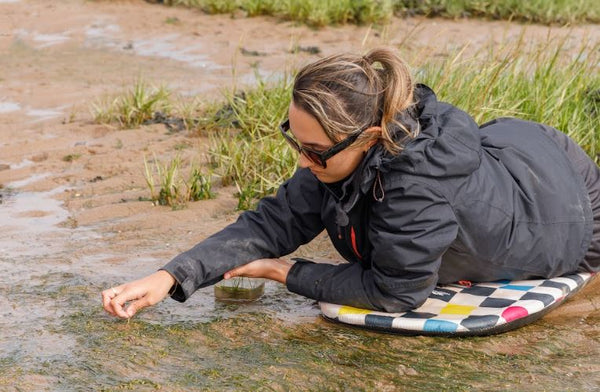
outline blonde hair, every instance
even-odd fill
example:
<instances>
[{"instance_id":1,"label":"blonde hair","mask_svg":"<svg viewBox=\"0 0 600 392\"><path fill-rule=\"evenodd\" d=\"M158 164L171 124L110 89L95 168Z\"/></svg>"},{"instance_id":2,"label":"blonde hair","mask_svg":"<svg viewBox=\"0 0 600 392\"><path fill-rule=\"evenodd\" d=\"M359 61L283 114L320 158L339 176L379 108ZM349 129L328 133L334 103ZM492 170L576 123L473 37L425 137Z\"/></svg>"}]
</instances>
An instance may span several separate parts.
<instances>
[{"instance_id":1,"label":"blonde hair","mask_svg":"<svg viewBox=\"0 0 600 392\"><path fill-rule=\"evenodd\" d=\"M331 140L335 142L366 128L379 125L382 134L363 133L358 139L358 145L363 145L377 137L387 151L396 156L404 147L398 143L398 131L403 136L415 137L419 132L418 127L409 127L400 120L406 115L414 103L413 97L414 87L409 69L404 62L393 50L386 48L375 48L363 56L354 54L338 54L323 58L302 68L296 76L293 91L293 102L298 107L315 117Z\"/></svg>"}]
</instances>

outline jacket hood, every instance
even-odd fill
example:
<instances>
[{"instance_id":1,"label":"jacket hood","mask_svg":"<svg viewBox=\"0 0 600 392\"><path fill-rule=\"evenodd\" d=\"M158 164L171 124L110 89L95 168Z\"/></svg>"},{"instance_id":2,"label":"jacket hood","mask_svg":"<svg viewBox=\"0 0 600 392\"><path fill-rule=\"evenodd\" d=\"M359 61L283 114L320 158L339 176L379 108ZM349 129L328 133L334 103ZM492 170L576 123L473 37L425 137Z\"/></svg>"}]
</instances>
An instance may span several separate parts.
<instances>
[{"instance_id":1,"label":"jacket hood","mask_svg":"<svg viewBox=\"0 0 600 392\"><path fill-rule=\"evenodd\" d=\"M407 142L402 152L395 156L390 154L379 144L370 149L367 155L355 172L342 185L342 194L336 207L337 213L336 220L339 225L345 226L348 222L347 213L356 203L362 193L372 192L375 199L384 197L381 174L393 170L426 177L439 177L469 175L480 166L482 150L478 125L467 113L449 104L438 101L434 92L428 87L419 83L415 90L416 102L411 119L403 119L403 121L414 121L409 127L420 126L420 131L417 137ZM398 143L402 142L403 135L398 135Z\"/></svg>"},{"instance_id":2,"label":"jacket hood","mask_svg":"<svg viewBox=\"0 0 600 392\"><path fill-rule=\"evenodd\" d=\"M482 151L478 124L466 113L453 106L443 102L439 102L434 92L427 86L420 84L416 86L415 93L416 98L415 113L420 129L418 136L407 142L402 152L397 157L382 153L379 168L384 172L390 169L399 170L407 173L431 177L440 177L468 175L479 167L481 159L480 155Z\"/></svg>"}]
</instances>

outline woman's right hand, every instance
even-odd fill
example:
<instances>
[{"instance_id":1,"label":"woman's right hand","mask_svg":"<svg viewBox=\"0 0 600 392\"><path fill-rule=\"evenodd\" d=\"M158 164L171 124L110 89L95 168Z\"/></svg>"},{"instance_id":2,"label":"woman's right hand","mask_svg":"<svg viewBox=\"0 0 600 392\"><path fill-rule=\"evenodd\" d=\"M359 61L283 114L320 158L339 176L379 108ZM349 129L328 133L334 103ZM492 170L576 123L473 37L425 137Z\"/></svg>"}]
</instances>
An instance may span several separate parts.
<instances>
[{"instance_id":1,"label":"woman's right hand","mask_svg":"<svg viewBox=\"0 0 600 392\"><path fill-rule=\"evenodd\" d=\"M102 292L103 308L110 314L117 317L126 318L130 318L143 308L156 304L166 297L176 281L171 274L163 270L160 270L141 279L107 289ZM125 309L125 304L129 302L129 304Z\"/></svg>"}]
</instances>

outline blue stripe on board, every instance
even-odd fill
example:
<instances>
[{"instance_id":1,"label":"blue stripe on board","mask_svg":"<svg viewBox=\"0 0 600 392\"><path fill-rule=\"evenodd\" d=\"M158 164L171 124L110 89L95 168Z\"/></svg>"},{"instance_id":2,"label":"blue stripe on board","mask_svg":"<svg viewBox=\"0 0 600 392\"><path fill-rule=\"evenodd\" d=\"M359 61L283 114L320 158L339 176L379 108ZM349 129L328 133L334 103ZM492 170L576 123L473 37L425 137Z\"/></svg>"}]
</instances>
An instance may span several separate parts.
<instances>
[{"instance_id":1,"label":"blue stripe on board","mask_svg":"<svg viewBox=\"0 0 600 392\"><path fill-rule=\"evenodd\" d=\"M443 320L438 320L432 319L434 320L427 320L424 325L423 330L430 332L455 332L458 326L458 324L451 322Z\"/></svg>"},{"instance_id":2,"label":"blue stripe on board","mask_svg":"<svg viewBox=\"0 0 600 392\"><path fill-rule=\"evenodd\" d=\"M384 328L391 328L394 317L377 315L369 314L367 314L365 318L365 326Z\"/></svg>"},{"instance_id":3,"label":"blue stripe on board","mask_svg":"<svg viewBox=\"0 0 600 392\"><path fill-rule=\"evenodd\" d=\"M523 291L527 291L536 287L537 286L533 286L529 285L528 286L524 285L512 285L508 284L508 285L501 286L500 288L505 289L516 290Z\"/></svg>"}]
</instances>

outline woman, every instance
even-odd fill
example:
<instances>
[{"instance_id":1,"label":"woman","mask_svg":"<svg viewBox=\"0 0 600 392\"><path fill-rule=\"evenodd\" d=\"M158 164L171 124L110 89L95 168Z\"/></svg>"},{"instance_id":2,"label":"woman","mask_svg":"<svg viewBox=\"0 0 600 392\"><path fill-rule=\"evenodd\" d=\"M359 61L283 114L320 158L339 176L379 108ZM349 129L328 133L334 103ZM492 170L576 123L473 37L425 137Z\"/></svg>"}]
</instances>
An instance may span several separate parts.
<instances>
[{"instance_id":1,"label":"woman","mask_svg":"<svg viewBox=\"0 0 600 392\"><path fill-rule=\"evenodd\" d=\"M413 86L407 67L392 50L379 47L363 56L335 55L305 66L296 76L288 120L281 125L282 136L300 153L297 173L281 186L276 196L263 199L255 211L243 213L236 222L171 260L164 268L146 278L102 291L103 306L111 314L125 318L169 295L183 302L197 289L234 276L263 277L285 283L290 291L321 301L392 312L408 311L422 304L438 283L552 277L575 271L596 271L600 269L600 169L570 138L547 126L515 119L499 119L478 127L471 117L455 107L438 101L434 93L424 85ZM350 263L335 265L299 261L293 264L279 258L316 237L325 228L338 252Z\"/></svg>"}]
</instances>

